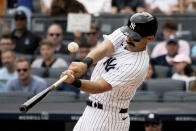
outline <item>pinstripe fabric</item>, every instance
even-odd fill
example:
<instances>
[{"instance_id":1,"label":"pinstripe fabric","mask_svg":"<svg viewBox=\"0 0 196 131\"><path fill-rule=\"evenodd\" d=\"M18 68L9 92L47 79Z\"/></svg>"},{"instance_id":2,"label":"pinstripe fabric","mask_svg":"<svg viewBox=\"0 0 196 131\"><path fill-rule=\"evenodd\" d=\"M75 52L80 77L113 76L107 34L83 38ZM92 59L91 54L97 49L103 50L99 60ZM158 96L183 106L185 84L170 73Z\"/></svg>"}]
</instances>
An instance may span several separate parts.
<instances>
[{"instance_id":1,"label":"pinstripe fabric","mask_svg":"<svg viewBox=\"0 0 196 131\"><path fill-rule=\"evenodd\" d=\"M130 52L125 49L126 43L126 38L121 31L118 29L110 35L105 35L104 38L109 40L113 43L115 51L110 57L105 57L98 62L92 74L91 79L92 81L96 81L97 79L101 77L110 84L112 85L113 89L109 91L103 93L95 94L91 94L89 98L91 101L96 102L103 104L103 110L92 107L87 107L84 112L82 116L76 125L73 131L122 131L127 131L129 128L129 124L130 120L127 113L119 113L121 108L128 108L131 100L140 84L143 82L147 73L149 61L149 57L147 51L135 52ZM122 118L127 118L123 121Z\"/></svg>"}]
</instances>

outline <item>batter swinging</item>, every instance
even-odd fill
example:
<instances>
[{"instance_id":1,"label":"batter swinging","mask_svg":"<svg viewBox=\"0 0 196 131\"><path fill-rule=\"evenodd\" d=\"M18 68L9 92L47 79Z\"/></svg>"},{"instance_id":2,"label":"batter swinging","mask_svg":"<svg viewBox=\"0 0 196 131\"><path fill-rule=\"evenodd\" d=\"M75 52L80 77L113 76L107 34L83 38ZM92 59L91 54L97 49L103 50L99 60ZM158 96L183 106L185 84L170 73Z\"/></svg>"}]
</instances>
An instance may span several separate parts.
<instances>
[{"instance_id":1,"label":"batter swinging","mask_svg":"<svg viewBox=\"0 0 196 131\"><path fill-rule=\"evenodd\" d=\"M74 128L74 131L129 131L130 120L128 112L129 103L135 93L137 88L141 85L144 80L147 73L149 62L149 58L146 47L149 42L152 41L156 33L158 25L156 18L150 14L146 12L137 13L130 17L127 26L124 26L116 30L110 35L104 35L104 41L94 50L89 53L85 59L80 62L72 62L68 70L63 72L60 76L68 75L68 79L64 81L72 84L76 87L83 91L90 93L89 101L87 102L87 106L82 116L79 120ZM90 80L77 79L77 77L81 76L85 71L92 63L97 63Z\"/></svg>"}]
</instances>

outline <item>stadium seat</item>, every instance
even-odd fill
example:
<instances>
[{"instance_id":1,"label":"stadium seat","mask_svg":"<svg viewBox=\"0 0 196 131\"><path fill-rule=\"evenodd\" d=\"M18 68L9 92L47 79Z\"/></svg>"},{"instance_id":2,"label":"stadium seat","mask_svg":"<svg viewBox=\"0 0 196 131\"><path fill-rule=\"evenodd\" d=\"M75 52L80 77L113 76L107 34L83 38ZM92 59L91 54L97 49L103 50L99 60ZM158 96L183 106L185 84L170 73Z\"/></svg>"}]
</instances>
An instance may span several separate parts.
<instances>
[{"instance_id":1,"label":"stadium seat","mask_svg":"<svg viewBox=\"0 0 196 131\"><path fill-rule=\"evenodd\" d=\"M186 93L187 92L181 92L183 91L179 92L181 91L176 91L172 92L166 92L163 94L162 101L165 102L182 102L183 100L183 98Z\"/></svg>"},{"instance_id":2,"label":"stadium seat","mask_svg":"<svg viewBox=\"0 0 196 131\"><path fill-rule=\"evenodd\" d=\"M196 65L192 65L191 67L196 71Z\"/></svg>"},{"instance_id":3,"label":"stadium seat","mask_svg":"<svg viewBox=\"0 0 196 131\"><path fill-rule=\"evenodd\" d=\"M32 74L35 75L42 77L43 77L43 76L45 69L46 68L32 68Z\"/></svg>"},{"instance_id":4,"label":"stadium seat","mask_svg":"<svg viewBox=\"0 0 196 131\"><path fill-rule=\"evenodd\" d=\"M87 101L89 96L89 94L87 93L80 93L78 100L79 101Z\"/></svg>"},{"instance_id":5,"label":"stadium seat","mask_svg":"<svg viewBox=\"0 0 196 131\"><path fill-rule=\"evenodd\" d=\"M34 56L29 54L16 53L16 57L19 58L24 57L27 58L31 63L34 59Z\"/></svg>"},{"instance_id":6,"label":"stadium seat","mask_svg":"<svg viewBox=\"0 0 196 131\"><path fill-rule=\"evenodd\" d=\"M196 102L196 92L187 92L186 95L183 96L183 101L186 102Z\"/></svg>"},{"instance_id":7,"label":"stadium seat","mask_svg":"<svg viewBox=\"0 0 196 131\"><path fill-rule=\"evenodd\" d=\"M62 92L55 91L50 92L45 98L44 98L42 102L71 102L75 101L77 96L76 93L72 92L60 91Z\"/></svg>"},{"instance_id":8,"label":"stadium seat","mask_svg":"<svg viewBox=\"0 0 196 131\"><path fill-rule=\"evenodd\" d=\"M58 57L64 59L68 64L72 62L73 58L71 55L62 54L58 53L55 54L56 59Z\"/></svg>"},{"instance_id":9,"label":"stadium seat","mask_svg":"<svg viewBox=\"0 0 196 131\"><path fill-rule=\"evenodd\" d=\"M50 86L55 83L58 79L59 78L55 78L47 77L49 78L45 78L43 79L47 82L47 86Z\"/></svg>"},{"instance_id":10,"label":"stadium seat","mask_svg":"<svg viewBox=\"0 0 196 131\"><path fill-rule=\"evenodd\" d=\"M190 46L190 50L196 43L196 41L188 41L188 42Z\"/></svg>"},{"instance_id":11,"label":"stadium seat","mask_svg":"<svg viewBox=\"0 0 196 131\"><path fill-rule=\"evenodd\" d=\"M159 101L159 97L155 92L143 91L137 91L135 95L132 100L134 102L139 102L154 101Z\"/></svg>"},{"instance_id":12,"label":"stadium seat","mask_svg":"<svg viewBox=\"0 0 196 131\"><path fill-rule=\"evenodd\" d=\"M8 102L12 103L13 101L13 103L16 102L21 102L21 103L26 101L27 100L31 97L32 97L32 94L28 93L20 92L0 92L0 103L2 103L6 102L4 103Z\"/></svg>"},{"instance_id":13,"label":"stadium seat","mask_svg":"<svg viewBox=\"0 0 196 131\"><path fill-rule=\"evenodd\" d=\"M109 34L118 28L122 26L127 24L127 22L129 15L116 15L106 14L102 14L98 17L95 17L95 22L98 26L100 31L100 39L103 39L102 35L105 34Z\"/></svg>"},{"instance_id":14,"label":"stadium seat","mask_svg":"<svg viewBox=\"0 0 196 131\"><path fill-rule=\"evenodd\" d=\"M191 57L193 58L191 58L192 63L191 64L195 66L196 66L196 58Z\"/></svg>"},{"instance_id":15,"label":"stadium seat","mask_svg":"<svg viewBox=\"0 0 196 131\"><path fill-rule=\"evenodd\" d=\"M164 95L162 94L166 92L179 91L185 91L185 83L184 81L169 79L171 78L162 78L158 79L153 79L149 80L146 82L147 90L147 91L151 91L155 92L160 95Z\"/></svg>"},{"instance_id":16,"label":"stadium seat","mask_svg":"<svg viewBox=\"0 0 196 131\"><path fill-rule=\"evenodd\" d=\"M67 69L66 67L61 67L63 68L49 68L49 77L53 78L57 78L58 79L60 77L61 73Z\"/></svg>"},{"instance_id":17,"label":"stadium seat","mask_svg":"<svg viewBox=\"0 0 196 131\"><path fill-rule=\"evenodd\" d=\"M177 35L180 37L178 38L184 40L188 41L192 41L193 39L193 34L191 30L185 30L183 31L177 32Z\"/></svg>"},{"instance_id":18,"label":"stadium seat","mask_svg":"<svg viewBox=\"0 0 196 131\"><path fill-rule=\"evenodd\" d=\"M168 78L170 73L170 68L166 66L156 65L154 66L156 77L159 78Z\"/></svg>"}]
</instances>

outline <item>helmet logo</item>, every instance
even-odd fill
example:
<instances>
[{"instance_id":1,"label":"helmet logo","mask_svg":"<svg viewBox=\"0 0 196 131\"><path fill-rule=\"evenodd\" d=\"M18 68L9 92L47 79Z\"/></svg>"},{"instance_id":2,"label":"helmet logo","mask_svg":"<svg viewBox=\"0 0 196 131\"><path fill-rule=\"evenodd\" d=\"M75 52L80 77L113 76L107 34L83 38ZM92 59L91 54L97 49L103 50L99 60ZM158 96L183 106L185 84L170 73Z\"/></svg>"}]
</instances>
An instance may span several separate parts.
<instances>
[{"instance_id":1,"label":"helmet logo","mask_svg":"<svg viewBox=\"0 0 196 131\"><path fill-rule=\"evenodd\" d=\"M136 24L132 22L130 25L130 27L133 31L135 29L136 25Z\"/></svg>"}]
</instances>

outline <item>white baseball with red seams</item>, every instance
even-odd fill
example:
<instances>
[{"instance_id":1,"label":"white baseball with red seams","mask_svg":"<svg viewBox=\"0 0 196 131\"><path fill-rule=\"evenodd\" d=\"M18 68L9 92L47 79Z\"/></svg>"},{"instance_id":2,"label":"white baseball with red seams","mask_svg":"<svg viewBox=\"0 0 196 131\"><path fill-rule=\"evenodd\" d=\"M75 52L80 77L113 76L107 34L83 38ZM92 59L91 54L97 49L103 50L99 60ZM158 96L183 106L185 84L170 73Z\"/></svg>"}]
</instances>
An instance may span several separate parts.
<instances>
[{"instance_id":1,"label":"white baseball with red seams","mask_svg":"<svg viewBox=\"0 0 196 131\"><path fill-rule=\"evenodd\" d=\"M79 48L78 44L75 42L70 42L68 45L68 51L69 49L70 53L74 53L78 52Z\"/></svg>"}]
</instances>

